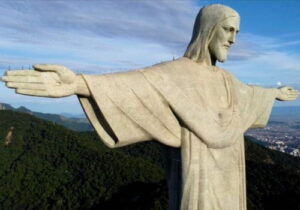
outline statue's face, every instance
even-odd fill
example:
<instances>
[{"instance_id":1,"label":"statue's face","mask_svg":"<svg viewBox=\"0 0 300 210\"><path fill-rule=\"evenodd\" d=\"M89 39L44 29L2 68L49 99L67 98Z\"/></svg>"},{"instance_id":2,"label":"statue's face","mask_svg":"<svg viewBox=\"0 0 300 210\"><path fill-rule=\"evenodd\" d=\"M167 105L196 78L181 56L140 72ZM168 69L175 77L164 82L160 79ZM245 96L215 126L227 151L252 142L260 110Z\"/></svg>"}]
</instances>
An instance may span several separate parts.
<instances>
[{"instance_id":1,"label":"statue's face","mask_svg":"<svg viewBox=\"0 0 300 210\"><path fill-rule=\"evenodd\" d=\"M209 52L212 58L213 58L220 62L223 62L227 60L227 56L229 47L234 43L235 43L236 35L239 31L240 25L240 18L238 17L230 17L225 20L221 22L216 30L215 34L214 34L212 39L209 44L208 49L209 47Z\"/></svg>"}]
</instances>

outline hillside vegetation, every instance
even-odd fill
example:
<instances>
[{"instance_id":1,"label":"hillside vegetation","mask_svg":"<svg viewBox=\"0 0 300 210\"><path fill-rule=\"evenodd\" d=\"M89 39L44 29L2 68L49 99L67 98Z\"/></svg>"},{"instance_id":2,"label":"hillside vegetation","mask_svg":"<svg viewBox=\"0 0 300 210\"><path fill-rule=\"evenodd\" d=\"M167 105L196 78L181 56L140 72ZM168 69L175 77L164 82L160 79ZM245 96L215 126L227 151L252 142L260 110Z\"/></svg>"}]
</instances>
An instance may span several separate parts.
<instances>
[{"instance_id":1,"label":"hillside vegetation","mask_svg":"<svg viewBox=\"0 0 300 210\"><path fill-rule=\"evenodd\" d=\"M91 132L78 132L72 131L48 121L42 120L28 114L5 110L0 112L0 209L98 209L105 210L111 209L146 210L154 209L159 210L167 209L167 190L164 171L163 149L159 143L151 142L138 144L119 149L110 150L103 145L96 134ZM247 154L247 165L248 205L249 209L257 209L261 210L268 209L300 209L300 204L297 200L300 196L300 160L285 154L269 150L247 140L246 148ZM8 132L12 134L8 145L5 144Z\"/></svg>"}]
</instances>

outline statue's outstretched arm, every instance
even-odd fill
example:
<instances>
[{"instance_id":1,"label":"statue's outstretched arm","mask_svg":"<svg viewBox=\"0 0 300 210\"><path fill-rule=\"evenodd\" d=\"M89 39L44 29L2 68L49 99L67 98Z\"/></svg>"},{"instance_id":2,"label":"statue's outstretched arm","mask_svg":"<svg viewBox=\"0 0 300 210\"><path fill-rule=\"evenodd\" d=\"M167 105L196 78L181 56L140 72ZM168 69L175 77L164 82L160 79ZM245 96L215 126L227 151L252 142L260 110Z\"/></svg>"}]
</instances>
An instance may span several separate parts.
<instances>
[{"instance_id":1,"label":"statue's outstretched arm","mask_svg":"<svg viewBox=\"0 0 300 210\"><path fill-rule=\"evenodd\" d=\"M286 86L278 89L278 94L276 98L277 100L282 101L289 101L296 100L300 93L299 91L291 87Z\"/></svg>"},{"instance_id":2,"label":"statue's outstretched arm","mask_svg":"<svg viewBox=\"0 0 300 210\"><path fill-rule=\"evenodd\" d=\"M50 65L45 64L41 65L34 65L34 70L14 70L6 72L2 79L6 84L7 87L16 89L16 93L27 95L45 97L54 97L52 98L69 96L75 94L88 97L90 95L89 90L86 84L81 75L77 75L71 70L64 66L60 65Z\"/></svg>"}]
</instances>

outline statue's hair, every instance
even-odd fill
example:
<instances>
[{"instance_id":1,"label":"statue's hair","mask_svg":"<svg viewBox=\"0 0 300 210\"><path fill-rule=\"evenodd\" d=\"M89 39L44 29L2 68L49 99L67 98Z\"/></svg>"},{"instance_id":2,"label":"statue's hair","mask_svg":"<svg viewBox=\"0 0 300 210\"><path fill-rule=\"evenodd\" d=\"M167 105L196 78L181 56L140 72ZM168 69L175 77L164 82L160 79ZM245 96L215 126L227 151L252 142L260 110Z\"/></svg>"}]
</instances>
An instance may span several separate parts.
<instances>
[{"instance_id":1,"label":"statue's hair","mask_svg":"<svg viewBox=\"0 0 300 210\"><path fill-rule=\"evenodd\" d=\"M230 17L239 17L239 15L236 11L229 7L219 4L214 4L201 8L197 16L194 24L193 33L191 40L184 55L184 56L189 58L196 62L200 62L204 61L209 52L208 47L209 44L214 35L218 25L223 21Z\"/></svg>"}]
</instances>

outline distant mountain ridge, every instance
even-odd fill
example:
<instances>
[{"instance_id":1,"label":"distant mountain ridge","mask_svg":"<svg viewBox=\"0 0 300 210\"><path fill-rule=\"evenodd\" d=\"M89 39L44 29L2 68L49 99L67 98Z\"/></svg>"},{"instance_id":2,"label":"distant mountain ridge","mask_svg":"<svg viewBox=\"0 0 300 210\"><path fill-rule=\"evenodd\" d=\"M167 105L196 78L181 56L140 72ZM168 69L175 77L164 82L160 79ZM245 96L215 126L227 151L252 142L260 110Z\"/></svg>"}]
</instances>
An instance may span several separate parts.
<instances>
[{"instance_id":1,"label":"distant mountain ridge","mask_svg":"<svg viewBox=\"0 0 300 210\"><path fill-rule=\"evenodd\" d=\"M26 107L22 106L15 108L9 104L4 103L0 103L0 110L9 110L26 113L37 117L43 119L51 121L64 126L75 131L93 131L93 127L91 126L89 122L84 116L85 115L72 115L67 113L57 114L53 114L37 112L32 111ZM270 122L275 123L279 123L291 121L299 121L300 123L300 106L275 106L272 111L270 119Z\"/></svg>"},{"instance_id":2,"label":"distant mountain ridge","mask_svg":"<svg viewBox=\"0 0 300 210\"><path fill-rule=\"evenodd\" d=\"M15 108L9 104L4 103L0 103L0 110L10 110L18 112L26 113L37 117L41 119L48 120L58 124L66 127L75 131L92 131L93 129L89 122L86 118L81 118L67 117L63 115L55 114L51 114L38 112L34 112L27 108L23 106L21 106L17 108Z\"/></svg>"}]
</instances>

